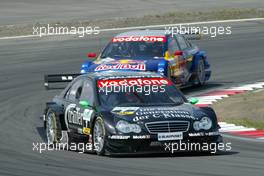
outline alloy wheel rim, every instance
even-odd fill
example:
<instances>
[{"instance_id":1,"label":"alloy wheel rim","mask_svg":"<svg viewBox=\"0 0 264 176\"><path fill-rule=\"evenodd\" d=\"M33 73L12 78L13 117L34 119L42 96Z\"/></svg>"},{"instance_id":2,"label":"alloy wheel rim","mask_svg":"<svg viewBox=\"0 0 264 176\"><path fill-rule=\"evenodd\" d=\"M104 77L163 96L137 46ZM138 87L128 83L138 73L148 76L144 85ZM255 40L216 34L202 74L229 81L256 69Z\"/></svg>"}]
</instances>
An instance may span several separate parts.
<instances>
[{"instance_id":1,"label":"alloy wheel rim","mask_svg":"<svg viewBox=\"0 0 264 176\"><path fill-rule=\"evenodd\" d=\"M55 133L55 128L54 123L52 118L52 114L49 114L47 122L47 126L46 133L48 141L48 144L52 144L54 143Z\"/></svg>"},{"instance_id":2,"label":"alloy wheel rim","mask_svg":"<svg viewBox=\"0 0 264 176\"><path fill-rule=\"evenodd\" d=\"M97 151L100 152L102 150L104 143L104 137L102 125L97 122L96 121L94 128L94 143L95 143L97 147Z\"/></svg>"}]
</instances>

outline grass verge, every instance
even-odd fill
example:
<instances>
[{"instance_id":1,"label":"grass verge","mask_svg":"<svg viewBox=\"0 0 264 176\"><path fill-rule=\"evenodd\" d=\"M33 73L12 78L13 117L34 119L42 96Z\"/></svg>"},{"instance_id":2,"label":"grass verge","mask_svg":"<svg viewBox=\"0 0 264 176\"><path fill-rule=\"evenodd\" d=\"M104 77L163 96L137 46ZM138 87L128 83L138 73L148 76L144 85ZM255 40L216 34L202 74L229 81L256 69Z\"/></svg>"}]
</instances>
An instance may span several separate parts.
<instances>
[{"instance_id":1,"label":"grass verge","mask_svg":"<svg viewBox=\"0 0 264 176\"><path fill-rule=\"evenodd\" d=\"M233 123L237 125L242 125L248 127L253 127L257 129L264 129L264 105L263 107L264 101L264 90L262 89L261 89L257 91L250 91L242 94L238 94L224 99L213 104L213 107L221 121L227 122L229 123Z\"/></svg>"}]
</instances>

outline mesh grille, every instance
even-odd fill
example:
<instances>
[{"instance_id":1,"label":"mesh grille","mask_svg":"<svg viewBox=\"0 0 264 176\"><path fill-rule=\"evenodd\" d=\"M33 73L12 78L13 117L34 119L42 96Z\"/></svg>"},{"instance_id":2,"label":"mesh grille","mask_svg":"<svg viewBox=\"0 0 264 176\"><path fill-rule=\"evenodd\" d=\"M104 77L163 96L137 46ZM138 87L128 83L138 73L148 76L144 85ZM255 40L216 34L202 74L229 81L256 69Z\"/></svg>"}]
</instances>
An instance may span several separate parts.
<instances>
[{"instance_id":1,"label":"mesh grille","mask_svg":"<svg viewBox=\"0 0 264 176\"><path fill-rule=\"evenodd\" d=\"M188 130L189 126L189 122L187 121L161 121L157 122L153 122L147 123L145 125L149 133L153 134L169 132L184 132Z\"/></svg>"}]
</instances>

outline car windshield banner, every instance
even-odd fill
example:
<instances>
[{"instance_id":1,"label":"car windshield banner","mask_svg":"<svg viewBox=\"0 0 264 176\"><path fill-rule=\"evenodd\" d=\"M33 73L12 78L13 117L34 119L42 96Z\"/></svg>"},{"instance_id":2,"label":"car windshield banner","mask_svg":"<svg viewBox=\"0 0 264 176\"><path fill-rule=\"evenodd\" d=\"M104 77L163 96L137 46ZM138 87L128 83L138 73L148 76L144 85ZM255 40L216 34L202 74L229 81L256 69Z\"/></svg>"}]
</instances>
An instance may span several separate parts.
<instances>
[{"instance_id":1,"label":"car windshield banner","mask_svg":"<svg viewBox=\"0 0 264 176\"><path fill-rule=\"evenodd\" d=\"M112 39L112 42L165 42L166 40L167 39L163 36L131 36L127 37L116 37Z\"/></svg>"},{"instance_id":2,"label":"car windshield banner","mask_svg":"<svg viewBox=\"0 0 264 176\"><path fill-rule=\"evenodd\" d=\"M98 80L97 85L100 89L100 87L117 86L138 86L155 85L159 85L157 86L166 85L171 85L172 83L168 79L164 78L127 78L125 79L120 79L102 80Z\"/></svg>"}]
</instances>

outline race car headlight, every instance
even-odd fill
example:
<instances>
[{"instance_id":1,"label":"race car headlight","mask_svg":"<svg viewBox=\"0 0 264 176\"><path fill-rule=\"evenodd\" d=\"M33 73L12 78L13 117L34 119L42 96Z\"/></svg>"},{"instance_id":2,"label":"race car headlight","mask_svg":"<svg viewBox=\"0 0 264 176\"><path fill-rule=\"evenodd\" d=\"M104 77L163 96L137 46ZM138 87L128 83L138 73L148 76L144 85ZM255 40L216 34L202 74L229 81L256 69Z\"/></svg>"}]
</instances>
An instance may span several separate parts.
<instances>
[{"instance_id":1,"label":"race car headlight","mask_svg":"<svg viewBox=\"0 0 264 176\"><path fill-rule=\"evenodd\" d=\"M194 130L198 131L202 129L205 130L209 130L212 126L212 120L208 117L204 117L199 121L195 121L193 124L193 126Z\"/></svg>"},{"instance_id":2,"label":"race car headlight","mask_svg":"<svg viewBox=\"0 0 264 176\"><path fill-rule=\"evenodd\" d=\"M120 132L125 133L131 133L129 132L140 133L141 131L141 127L139 125L135 124L131 124L126 121L121 120L117 122L116 127Z\"/></svg>"}]
</instances>

